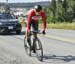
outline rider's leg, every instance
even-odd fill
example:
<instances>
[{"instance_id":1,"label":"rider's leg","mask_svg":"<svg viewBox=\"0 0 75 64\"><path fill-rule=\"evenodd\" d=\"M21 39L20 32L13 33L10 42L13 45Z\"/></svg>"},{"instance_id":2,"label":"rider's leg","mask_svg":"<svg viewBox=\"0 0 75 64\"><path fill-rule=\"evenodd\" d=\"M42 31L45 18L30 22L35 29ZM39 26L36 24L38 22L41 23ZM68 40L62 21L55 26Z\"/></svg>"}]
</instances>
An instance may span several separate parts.
<instances>
[{"instance_id":1,"label":"rider's leg","mask_svg":"<svg viewBox=\"0 0 75 64\"><path fill-rule=\"evenodd\" d=\"M30 47L31 45L31 37L29 32L27 30L27 26L26 28L26 35L25 33L27 40L27 41L29 45ZM30 26L31 28L31 23Z\"/></svg>"},{"instance_id":2,"label":"rider's leg","mask_svg":"<svg viewBox=\"0 0 75 64\"><path fill-rule=\"evenodd\" d=\"M29 36L27 37L27 41L29 45L30 47L31 45L31 37Z\"/></svg>"}]
</instances>

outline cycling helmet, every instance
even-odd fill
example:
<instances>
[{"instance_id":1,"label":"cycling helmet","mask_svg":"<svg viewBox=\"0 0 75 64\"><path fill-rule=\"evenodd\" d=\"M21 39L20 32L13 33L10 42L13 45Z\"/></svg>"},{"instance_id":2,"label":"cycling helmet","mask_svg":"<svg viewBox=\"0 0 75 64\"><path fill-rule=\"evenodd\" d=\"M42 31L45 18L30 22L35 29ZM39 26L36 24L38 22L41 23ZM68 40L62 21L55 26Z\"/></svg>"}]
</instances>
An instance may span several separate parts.
<instances>
[{"instance_id":1,"label":"cycling helmet","mask_svg":"<svg viewBox=\"0 0 75 64\"><path fill-rule=\"evenodd\" d=\"M42 6L40 5L36 5L35 4L34 8L34 10L35 8L38 13L41 9L42 11Z\"/></svg>"}]
</instances>

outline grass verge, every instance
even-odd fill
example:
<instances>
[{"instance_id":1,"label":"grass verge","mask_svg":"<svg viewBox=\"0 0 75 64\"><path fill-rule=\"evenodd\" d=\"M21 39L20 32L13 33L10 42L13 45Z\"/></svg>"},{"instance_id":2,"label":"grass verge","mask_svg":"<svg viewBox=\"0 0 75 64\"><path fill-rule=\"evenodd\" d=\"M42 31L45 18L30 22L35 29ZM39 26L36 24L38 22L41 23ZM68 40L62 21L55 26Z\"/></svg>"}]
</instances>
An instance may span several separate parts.
<instances>
[{"instance_id":1,"label":"grass verge","mask_svg":"<svg viewBox=\"0 0 75 64\"><path fill-rule=\"evenodd\" d=\"M53 24L55 23L49 23L51 24L47 24L47 28L50 29L50 28L53 29L66 29L75 30L75 23L57 23ZM42 24L38 25L42 28Z\"/></svg>"}]
</instances>

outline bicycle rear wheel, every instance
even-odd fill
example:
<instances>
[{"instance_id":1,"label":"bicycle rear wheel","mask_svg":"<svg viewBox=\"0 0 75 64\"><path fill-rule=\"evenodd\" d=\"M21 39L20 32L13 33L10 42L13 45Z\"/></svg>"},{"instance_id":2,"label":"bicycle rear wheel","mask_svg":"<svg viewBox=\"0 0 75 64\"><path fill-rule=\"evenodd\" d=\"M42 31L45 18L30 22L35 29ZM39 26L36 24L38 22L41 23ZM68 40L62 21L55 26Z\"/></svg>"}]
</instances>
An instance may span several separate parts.
<instances>
[{"instance_id":1,"label":"bicycle rear wheel","mask_svg":"<svg viewBox=\"0 0 75 64\"><path fill-rule=\"evenodd\" d=\"M31 56L31 49L29 44L28 44L26 36L24 38L24 45L25 51L27 55Z\"/></svg>"},{"instance_id":2,"label":"bicycle rear wheel","mask_svg":"<svg viewBox=\"0 0 75 64\"><path fill-rule=\"evenodd\" d=\"M36 50L37 58L41 61L43 61L43 51L42 44L40 40L40 39L37 38L35 44L36 42L36 48L35 46Z\"/></svg>"}]
</instances>

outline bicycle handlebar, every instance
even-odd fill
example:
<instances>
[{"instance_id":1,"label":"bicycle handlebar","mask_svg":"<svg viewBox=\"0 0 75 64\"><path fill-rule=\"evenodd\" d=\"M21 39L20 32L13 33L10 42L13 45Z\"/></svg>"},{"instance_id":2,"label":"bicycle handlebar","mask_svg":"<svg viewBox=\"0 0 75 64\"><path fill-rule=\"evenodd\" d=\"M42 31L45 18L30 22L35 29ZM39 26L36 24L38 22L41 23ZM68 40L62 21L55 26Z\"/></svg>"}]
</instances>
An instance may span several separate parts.
<instances>
[{"instance_id":1,"label":"bicycle handlebar","mask_svg":"<svg viewBox=\"0 0 75 64\"><path fill-rule=\"evenodd\" d=\"M36 34L44 34L40 31L30 31L30 33L31 35Z\"/></svg>"}]
</instances>

